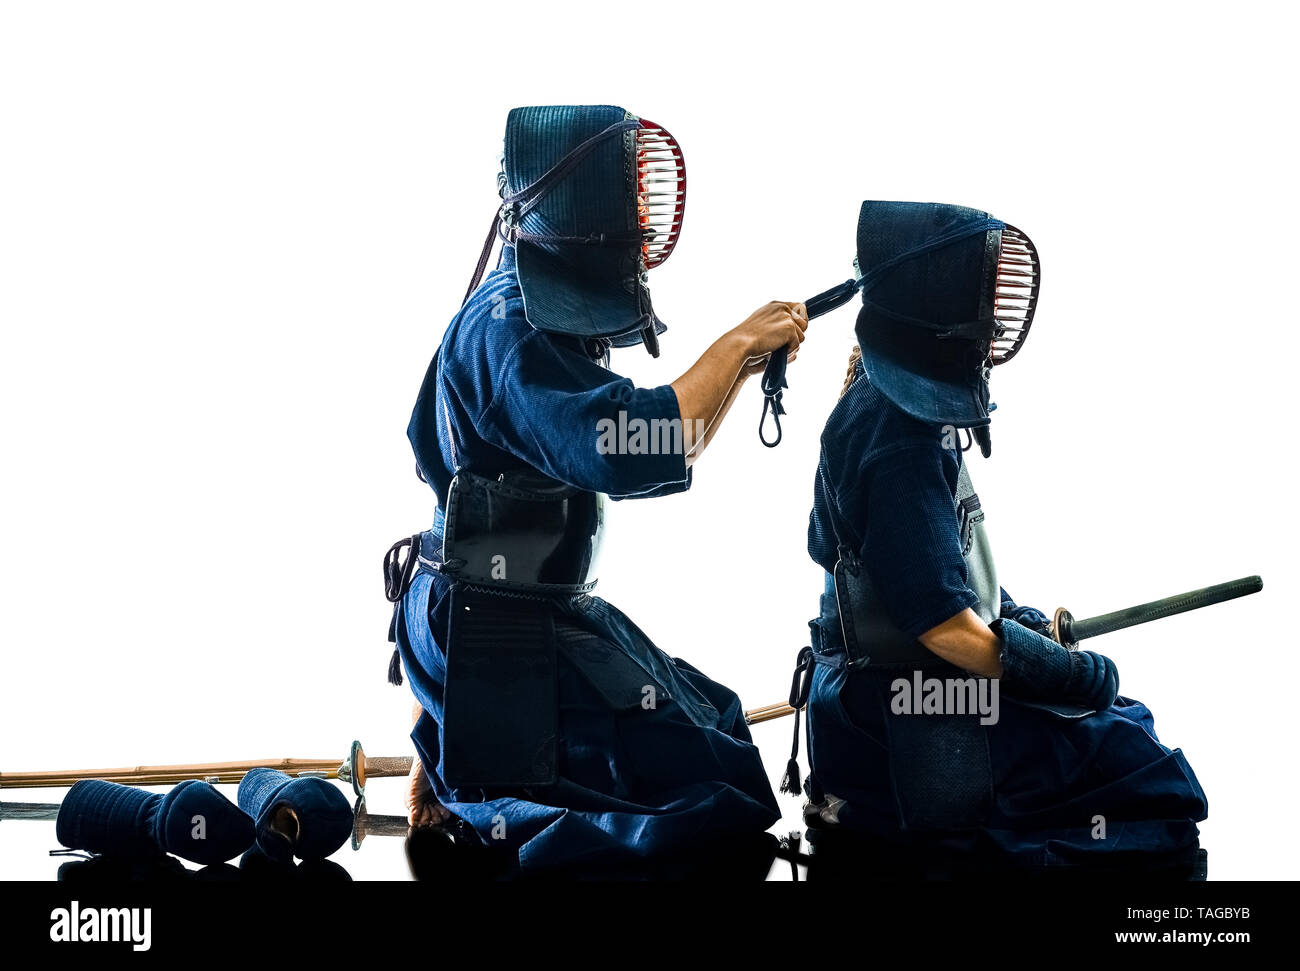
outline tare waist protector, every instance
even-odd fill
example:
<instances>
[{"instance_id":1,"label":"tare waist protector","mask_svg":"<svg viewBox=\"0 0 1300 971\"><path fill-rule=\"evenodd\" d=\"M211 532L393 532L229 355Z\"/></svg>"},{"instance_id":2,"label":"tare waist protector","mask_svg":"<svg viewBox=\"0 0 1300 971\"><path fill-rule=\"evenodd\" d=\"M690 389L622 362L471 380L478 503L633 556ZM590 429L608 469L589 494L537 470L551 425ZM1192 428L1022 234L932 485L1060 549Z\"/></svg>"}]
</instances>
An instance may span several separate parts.
<instances>
[{"instance_id":1,"label":"tare waist protector","mask_svg":"<svg viewBox=\"0 0 1300 971\"><path fill-rule=\"evenodd\" d=\"M461 471L451 482L445 514L441 571L452 580L444 703L443 766L445 781L454 789L526 789L555 783L558 769L558 684L555 613L558 602L590 591L597 582L596 566L604 528L604 496L565 485L531 471L508 474L494 480Z\"/></svg>"},{"instance_id":2,"label":"tare waist protector","mask_svg":"<svg viewBox=\"0 0 1300 971\"><path fill-rule=\"evenodd\" d=\"M495 480L461 471L451 481L446 508L443 538L443 572L457 580L471 585L555 595L586 593L596 586L598 558L604 531L606 496L563 484L533 471L506 474Z\"/></svg>"}]
</instances>

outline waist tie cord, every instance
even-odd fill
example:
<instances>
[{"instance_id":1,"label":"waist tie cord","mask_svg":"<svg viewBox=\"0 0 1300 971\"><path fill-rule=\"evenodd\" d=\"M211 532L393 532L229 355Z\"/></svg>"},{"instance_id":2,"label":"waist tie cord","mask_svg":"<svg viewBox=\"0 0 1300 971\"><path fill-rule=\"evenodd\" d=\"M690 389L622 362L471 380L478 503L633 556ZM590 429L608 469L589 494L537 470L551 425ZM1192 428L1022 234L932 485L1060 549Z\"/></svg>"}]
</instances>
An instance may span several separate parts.
<instances>
[{"instance_id":1,"label":"waist tie cord","mask_svg":"<svg viewBox=\"0 0 1300 971\"><path fill-rule=\"evenodd\" d=\"M403 598L409 589L416 567L422 534L417 533L393 544L384 556L383 567L386 599L394 605L388 633L388 642L394 645L388 668L388 683L399 686L403 683L400 655L397 645L396 631L398 616ZM404 549L407 556L401 556Z\"/></svg>"},{"instance_id":2,"label":"waist tie cord","mask_svg":"<svg viewBox=\"0 0 1300 971\"><path fill-rule=\"evenodd\" d=\"M800 724L801 714L808 700L810 690L812 673L817 659L809 645L800 650L792 680L789 703L794 710L794 728L791 754L785 774L780 785L780 793L798 795L803 792L803 788L798 760Z\"/></svg>"}]
</instances>

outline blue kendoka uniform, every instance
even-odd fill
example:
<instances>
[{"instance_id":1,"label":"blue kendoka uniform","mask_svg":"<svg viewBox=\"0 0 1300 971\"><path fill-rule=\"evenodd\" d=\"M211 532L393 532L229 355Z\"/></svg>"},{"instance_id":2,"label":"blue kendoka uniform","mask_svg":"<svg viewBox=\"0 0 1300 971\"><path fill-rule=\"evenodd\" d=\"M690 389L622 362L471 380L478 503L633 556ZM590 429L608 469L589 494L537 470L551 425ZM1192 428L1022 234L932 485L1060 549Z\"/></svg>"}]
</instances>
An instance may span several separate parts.
<instances>
[{"instance_id":1,"label":"blue kendoka uniform","mask_svg":"<svg viewBox=\"0 0 1300 971\"><path fill-rule=\"evenodd\" d=\"M840 825L891 839L910 829L899 793L916 773L950 771L952 767L918 764L905 753L927 749L910 736L910 749L900 745L900 716L890 714L891 684L899 672L869 667L851 672L844 667L846 656L831 571L848 532L893 624L913 638L979 601L968 585L961 519L979 506L955 502L963 456L958 443L900 410L870 384L859 362L855 381L830 415L824 430L808 534L808 554L829 573L819 616L811 624L815 662L808 707L809 757L815 782L827 795L845 800L836 813ZM1048 864L1119 851L1176 851L1193 846L1208 809L1204 793L1182 753L1159 743L1150 711L1138 701L1122 696L1104 711L1020 701L1003 693L998 721L986 728L990 796L982 820L966 834L969 846L995 847L1019 863ZM1050 622L1038 610L1018 606L1002 591L1001 617L1046 632ZM938 729L940 714L907 723L907 733ZM1097 817L1105 818L1105 839L1098 839Z\"/></svg>"},{"instance_id":2,"label":"blue kendoka uniform","mask_svg":"<svg viewBox=\"0 0 1300 971\"><path fill-rule=\"evenodd\" d=\"M450 324L424 380L408 431L422 475L440 502L433 528L421 535L421 566L397 610L395 632L401 662L424 713L411 734L438 798L449 810L469 823L487 844L516 850L521 868L617 863L767 830L780 815L736 694L657 648L620 610L596 596L565 597L557 607L559 710L559 780L553 785L506 793L448 788L442 771L443 713L450 579L438 572L443 516L450 480L459 470L489 477L530 468L571 486L617 498L651 497L685 491L692 480L683 454L597 448L603 422L679 420L677 397L670 386L640 389L605 366L608 345L535 330L526 320L511 247L506 246L501 260ZM509 712L483 712L486 719L509 718Z\"/></svg>"}]
</instances>

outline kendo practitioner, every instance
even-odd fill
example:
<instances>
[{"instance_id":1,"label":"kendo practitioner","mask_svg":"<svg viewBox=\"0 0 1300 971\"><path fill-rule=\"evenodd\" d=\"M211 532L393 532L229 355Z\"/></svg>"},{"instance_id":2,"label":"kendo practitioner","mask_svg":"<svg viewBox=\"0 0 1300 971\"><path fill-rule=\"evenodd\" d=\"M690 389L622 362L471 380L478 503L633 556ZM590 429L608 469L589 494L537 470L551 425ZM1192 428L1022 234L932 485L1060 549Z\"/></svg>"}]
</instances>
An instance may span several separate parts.
<instances>
[{"instance_id":1,"label":"kendo practitioner","mask_svg":"<svg viewBox=\"0 0 1300 971\"><path fill-rule=\"evenodd\" d=\"M911 860L975 858L1013 867L1060 873L1074 864L1198 856L1196 822L1207 817L1206 796L1182 753L1159 743L1148 707L1120 694L1115 662L1093 651L1069 651L1053 639L1050 620L1040 611L1016 604L999 585L984 518L965 457L972 440L991 455L989 371L1018 352L1033 320L1039 281L1038 255L1026 235L980 211L949 205L869 201L862 205L856 243L863 301L855 326L857 341L842 395L824 427L808 533L808 554L827 572L818 617L811 622L812 644L801 653L793 701L807 702L809 840L873 846L906 872ZM981 691L961 705L917 704L916 683L964 681ZM974 697L993 698L980 679L998 679L996 722ZM794 759L784 789L800 787Z\"/></svg>"},{"instance_id":2,"label":"kendo practitioner","mask_svg":"<svg viewBox=\"0 0 1300 971\"><path fill-rule=\"evenodd\" d=\"M405 672L417 701L413 739L419 762L412 775L412 822L439 823L456 816L486 844L509 851L521 869L595 866L715 844L737 834L761 837L780 815L736 695L684 661L665 654L620 610L592 594L608 499L655 498L688 490L694 469L744 382L777 347L796 353L808 322L802 303L769 303L717 340L692 368L671 384L641 389L610 369L610 349L642 345L655 357L664 327L651 305L646 272L667 257L677 240L686 196L682 150L664 129L612 105L514 108L508 115L499 190L502 200L467 299L450 323L425 377L407 430L421 476L438 501L432 528L394 547L386 563L396 648L390 680ZM498 264L479 284L497 234L504 240Z\"/></svg>"}]
</instances>

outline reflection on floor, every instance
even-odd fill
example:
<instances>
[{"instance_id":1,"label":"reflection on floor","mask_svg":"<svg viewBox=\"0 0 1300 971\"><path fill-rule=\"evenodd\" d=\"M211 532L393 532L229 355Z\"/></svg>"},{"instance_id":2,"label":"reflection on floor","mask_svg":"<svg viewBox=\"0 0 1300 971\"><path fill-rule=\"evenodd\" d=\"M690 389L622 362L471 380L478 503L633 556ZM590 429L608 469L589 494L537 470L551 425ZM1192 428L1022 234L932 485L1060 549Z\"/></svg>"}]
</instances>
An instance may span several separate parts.
<instances>
[{"instance_id":1,"label":"reflection on floor","mask_svg":"<svg viewBox=\"0 0 1300 971\"><path fill-rule=\"evenodd\" d=\"M277 864L253 848L237 862L192 869L170 855L141 859L94 857L74 851L55 849L53 821L59 804L0 802L0 818L6 819L2 852L6 877L49 878L80 884L140 881L344 882L359 878L477 881L702 881L734 883L806 879L810 881L1025 880L1083 882L1136 878L1147 881L1206 880L1207 853L1198 847L1169 856L1111 854L1100 862L1056 859L1049 864L1011 866L993 855L954 849L947 840L914 841L905 846L831 829L815 828L780 839L768 834L751 834L726 844L614 866L587 866L539 874L521 875L511 855L487 845L457 819L445 826L409 830L404 816L370 813L363 798L356 801L351 845L325 861ZM25 872L12 872L9 856L19 844L27 853ZM376 848L357 854L363 845Z\"/></svg>"},{"instance_id":2,"label":"reflection on floor","mask_svg":"<svg viewBox=\"0 0 1300 971\"><path fill-rule=\"evenodd\" d=\"M787 842L765 833L749 834L728 843L714 844L706 848L615 865L588 865L560 871L520 874L514 864L512 853L505 853L483 844L472 832L454 825L446 827L428 827L413 831L407 839L407 857L415 878L464 882L524 879L532 881L673 881L762 882L767 878L778 855L791 855Z\"/></svg>"},{"instance_id":3,"label":"reflection on floor","mask_svg":"<svg viewBox=\"0 0 1300 971\"><path fill-rule=\"evenodd\" d=\"M887 841L860 834L827 828L810 828L806 833L809 855L808 880L869 882L874 881L986 881L992 880L1083 883L1104 882L1132 879L1144 882L1203 881L1207 879L1207 852L1196 845L1173 853L1126 853L1090 854L1073 858L1060 855L1032 862L1010 861L1003 853L970 849L968 840L961 838L930 837Z\"/></svg>"},{"instance_id":4,"label":"reflection on floor","mask_svg":"<svg viewBox=\"0 0 1300 971\"><path fill-rule=\"evenodd\" d=\"M235 865L227 863L188 869L174 857L163 855L151 858L130 858L99 856L68 859L58 866L57 879L62 882L84 885L99 885L141 881L145 882L192 881L203 882L296 882L329 883L351 882L352 878L344 867L330 860L303 862L276 863L255 850L251 850Z\"/></svg>"}]
</instances>

